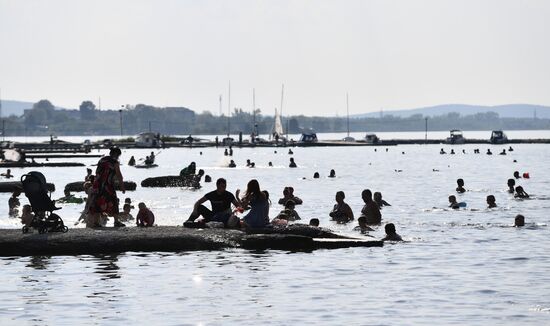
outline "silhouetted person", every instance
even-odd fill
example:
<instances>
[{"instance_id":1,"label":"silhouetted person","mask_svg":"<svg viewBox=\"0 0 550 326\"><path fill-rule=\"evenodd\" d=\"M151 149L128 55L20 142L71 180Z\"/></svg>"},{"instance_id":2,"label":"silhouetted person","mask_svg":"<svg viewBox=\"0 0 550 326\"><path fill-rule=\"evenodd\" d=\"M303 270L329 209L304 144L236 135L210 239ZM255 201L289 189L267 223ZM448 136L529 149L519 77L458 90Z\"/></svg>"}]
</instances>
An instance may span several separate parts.
<instances>
[{"instance_id":1,"label":"silhouetted person","mask_svg":"<svg viewBox=\"0 0 550 326\"><path fill-rule=\"evenodd\" d=\"M517 179L521 178L521 177L518 171L514 171L513 175L515 179Z\"/></svg>"},{"instance_id":2,"label":"silhouetted person","mask_svg":"<svg viewBox=\"0 0 550 326\"><path fill-rule=\"evenodd\" d=\"M336 203L333 208L329 215L332 219L338 223L346 223L352 221L354 218L354 216L350 206L344 202L345 196L344 191L338 191L335 197Z\"/></svg>"},{"instance_id":3,"label":"silhouetted person","mask_svg":"<svg viewBox=\"0 0 550 326\"><path fill-rule=\"evenodd\" d=\"M490 149L487 149L487 153L485 154L489 155L492 155L492 153Z\"/></svg>"},{"instance_id":4,"label":"silhouetted person","mask_svg":"<svg viewBox=\"0 0 550 326\"><path fill-rule=\"evenodd\" d=\"M129 166L135 166L136 161L135 160L134 156L131 156L131 157L128 163Z\"/></svg>"},{"instance_id":5,"label":"silhouetted person","mask_svg":"<svg viewBox=\"0 0 550 326\"><path fill-rule=\"evenodd\" d=\"M457 192L459 193L463 193L467 190L464 187L464 180L460 178L456 180L458 187L456 189Z\"/></svg>"},{"instance_id":6,"label":"silhouetted person","mask_svg":"<svg viewBox=\"0 0 550 326\"><path fill-rule=\"evenodd\" d=\"M380 210L383 206L391 206L389 203L382 199L382 195L381 192L375 192L373 195L373 200L378 206Z\"/></svg>"},{"instance_id":7,"label":"silhouetted person","mask_svg":"<svg viewBox=\"0 0 550 326\"><path fill-rule=\"evenodd\" d=\"M525 219L523 215L519 214L515 216L514 225L516 227L523 227L525 224Z\"/></svg>"},{"instance_id":8,"label":"silhouetted person","mask_svg":"<svg viewBox=\"0 0 550 326\"><path fill-rule=\"evenodd\" d=\"M334 178L336 177L335 172L335 170L333 169L331 169L329 174L329 178Z\"/></svg>"},{"instance_id":9,"label":"silhouetted person","mask_svg":"<svg viewBox=\"0 0 550 326\"><path fill-rule=\"evenodd\" d=\"M229 148L229 156L233 156L233 150L231 145Z\"/></svg>"},{"instance_id":10,"label":"silhouetted person","mask_svg":"<svg viewBox=\"0 0 550 326\"><path fill-rule=\"evenodd\" d=\"M385 225L385 229L386 235L381 241L403 241L400 235L396 233L396 229L394 224L393 223L389 223Z\"/></svg>"},{"instance_id":11,"label":"silhouetted person","mask_svg":"<svg viewBox=\"0 0 550 326\"><path fill-rule=\"evenodd\" d=\"M246 161L246 165L248 168L251 164L251 163L250 159L247 159Z\"/></svg>"},{"instance_id":12,"label":"silhouetted person","mask_svg":"<svg viewBox=\"0 0 550 326\"><path fill-rule=\"evenodd\" d=\"M506 150L507 149L503 149L502 152L499 153L499 155L507 155Z\"/></svg>"},{"instance_id":13,"label":"silhouetted person","mask_svg":"<svg viewBox=\"0 0 550 326\"><path fill-rule=\"evenodd\" d=\"M236 166L235 162L233 161L235 160L231 160L228 166L230 168L235 168Z\"/></svg>"},{"instance_id":14,"label":"silhouetted person","mask_svg":"<svg viewBox=\"0 0 550 326\"><path fill-rule=\"evenodd\" d=\"M317 218L314 218L310 219L309 225L311 226L318 227L319 225L319 219Z\"/></svg>"},{"instance_id":15,"label":"silhouetted person","mask_svg":"<svg viewBox=\"0 0 550 326\"><path fill-rule=\"evenodd\" d=\"M289 148L288 154L291 155L293 154L293 151L290 149Z\"/></svg>"},{"instance_id":16,"label":"silhouetted person","mask_svg":"<svg viewBox=\"0 0 550 326\"><path fill-rule=\"evenodd\" d=\"M294 157L293 159L291 156L290 161L289 167L292 168L296 168L297 166L295 162L294 161Z\"/></svg>"},{"instance_id":17,"label":"silhouetted person","mask_svg":"<svg viewBox=\"0 0 550 326\"><path fill-rule=\"evenodd\" d=\"M465 149L462 149L462 153L465 154L466 154L466 153Z\"/></svg>"},{"instance_id":18,"label":"silhouetted person","mask_svg":"<svg viewBox=\"0 0 550 326\"><path fill-rule=\"evenodd\" d=\"M521 198L521 199L525 198L529 198L529 196L525 191L522 186L517 186L515 189L515 193L514 197L517 198Z\"/></svg>"},{"instance_id":19,"label":"silhouetted person","mask_svg":"<svg viewBox=\"0 0 550 326\"><path fill-rule=\"evenodd\" d=\"M443 148L441 148L440 153L440 154L444 155L442 154L446 154L446 153Z\"/></svg>"},{"instance_id":20,"label":"silhouetted person","mask_svg":"<svg viewBox=\"0 0 550 326\"><path fill-rule=\"evenodd\" d=\"M454 149L451 149L451 150L450 154L453 155L455 154Z\"/></svg>"},{"instance_id":21,"label":"silhouetted person","mask_svg":"<svg viewBox=\"0 0 550 326\"><path fill-rule=\"evenodd\" d=\"M486 201L488 205L488 208L495 208L497 207L496 203L496 199L495 199L494 195L489 195L486 197Z\"/></svg>"},{"instance_id":22,"label":"silhouetted person","mask_svg":"<svg viewBox=\"0 0 550 326\"><path fill-rule=\"evenodd\" d=\"M224 151L224 156L228 156L229 155L228 150L226 147Z\"/></svg>"},{"instance_id":23,"label":"silhouetted person","mask_svg":"<svg viewBox=\"0 0 550 326\"><path fill-rule=\"evenodd\" d=\"M317 172L315 172L313 176L314 179L316 179L320 177L319 173Z\"/></svg>"},{"instance_id":24,"label":"silhouetted person","mask_svg":"<svg viewBox=\"0 0 550 326\"><path fill-rule=\"evenodd\" d=\"M515 180L513 179L508 179L507 184L509 188L508 192L510 193L514 193L515 191Z\"/></svg>"},{"instance_id":25,"label":"silhouetted person","mask_svg":"<svg viewBox=\"0 0 550 326\"><path fill-rule=\"evenodd\" d=\"M271 161L269 163L268 161L268 166L271 167L273 167L273 165Z\"/></svg>"},{"instance_id":26,"label":"silhouetted person","mask_svg":"<svg viewBox=\"0 0 550 326\"><path fill-rule=\"evenodd\" d=\"M508 150L510 152L514 151L514 149L510 146Z\"/></svg>"},{"instance_id":27,"label":"silhouetted person","mask_svg":"<svg viewBox=\"0 0 550 326\"><path fill-rule=\"evenodd\" d=\"M206 175L204 181L206 183L208 183L212 181L211 177L208 175Z\"/></svg>"},{"instance_id":28,"label":"silhouetted person","mask_svg":"<svg viewBox=\"0 0 550 326\"><path fill-rule=\"evenodd\" d=\"M381 215L379 207L377 203L372 200L372 192L368 189L363 190L361 195L363 200L365 204L361 211L361 216L366 216L366 223L370 225L379 224L381 223Z\"/></svg>"}]
</instances>

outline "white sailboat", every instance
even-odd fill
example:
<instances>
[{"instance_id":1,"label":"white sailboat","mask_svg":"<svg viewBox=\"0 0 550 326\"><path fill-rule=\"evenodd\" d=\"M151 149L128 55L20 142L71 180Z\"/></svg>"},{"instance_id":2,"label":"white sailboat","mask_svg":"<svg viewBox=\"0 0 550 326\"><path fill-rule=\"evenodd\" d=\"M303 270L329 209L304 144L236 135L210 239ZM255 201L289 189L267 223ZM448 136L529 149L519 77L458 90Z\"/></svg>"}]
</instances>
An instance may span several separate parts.
<instances>
[{"instance_id":1,"label":"white sailboat","mask_svg":"<svg viewBox=\"0 0 550 326\"><path fill-rule=\"evenodd\" d=\"M272 137L275 139L282 139L284 138L283 129L282 125L281 118L277 110L278 109L275 109L275 113L274 122L270 136L270 138Z\"/></svg>"}]
</instances>

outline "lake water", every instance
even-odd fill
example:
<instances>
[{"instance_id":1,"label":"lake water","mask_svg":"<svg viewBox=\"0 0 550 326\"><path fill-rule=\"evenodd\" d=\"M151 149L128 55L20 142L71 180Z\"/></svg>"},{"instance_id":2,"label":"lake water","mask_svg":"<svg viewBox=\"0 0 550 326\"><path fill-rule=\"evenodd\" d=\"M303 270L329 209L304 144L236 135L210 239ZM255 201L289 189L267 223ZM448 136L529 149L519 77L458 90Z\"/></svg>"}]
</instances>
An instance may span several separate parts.
<instances>
[{"instance_id":1,"label":"lake water","mask_svg":"<svg viewBox=\"0 0 550 326\"><path fill-rule=\"evenodd\" d=\"M292 185L305 203L296 209L304 219L319 218L322 225L342 234L358 236L352 229L354 225L334 225L328 218L336 191L343 190L357 217L362 206L361 191L366 188L382 192L385 200L393 205L382 210L383 222L392 222L407 242L387 245L382 248L355 248L294 253L274 250L258 252L239 250L169 253L127 253L116 255L0 258L4 281L0 287L0 324L119 324L123 323L185 325L265 324L392 325L488 325L547 324L550 319L550 232L547 219L550 206L550 146L542 144L519 144L506 156L483 154L489 147L495 155L508 145L415 145L372 148L368 147L292 148L298 169L288 169L288 149L235 149L233 158L239 166L235 169L225 168L230 158L223 156L223 148L169 149L161 151L156 158L160 168L145 170L122 166L124 178L138 183L146 177L175 174L193 160L215 180L220 177L227 178L229 190L244 189L250 179L255 178L269 191L274 202L271 208L272 217L282 208L276 203L284 187ZM132 198L134 204L142 200L152 209L160 225L180 225L188 216L195 201L216 186L204 183L200 190L144 188L118 196ZM55 198L63 196L61 191L66 183L84 179L85 167L69 168L41 168L47 180L56 184ZM533 198L519 201L506 192L506 182L515 170L529 173L531 178L517 180ZM83 206L66 204L59 212L68 226L73 226ZM456 211L447 209L450 193L467 203L467 209ZM7 203L0 222L0 228L19 228L18 221L7 218ZM121 161L124 165L131 155L142 158L149 150L124 150ZM525 214L528 225L523 228L511 228L515 214ZM485 197L494 194L499 209L486 210ZM455 194L456 178L463 178L468 192ZM457 155L439 155L440 147L456 149ZM248 158L257 163L255 170L242 167ZM375 238L383 237L383 226L370 234ZM336 169L337 179L326 178L330 169ZM29 169L11 169L18 178ZM8 203L9 194L0 194L0 202ZM98 159L78 159L89 166ZM316 170L321 174L321 179L311 179ZM480 148L482 154L474 155L473 148ZM424 133L416 133L414 138L423 138ZM28 201L22 196L22 205Z\"/></svg>"}]
</instances>

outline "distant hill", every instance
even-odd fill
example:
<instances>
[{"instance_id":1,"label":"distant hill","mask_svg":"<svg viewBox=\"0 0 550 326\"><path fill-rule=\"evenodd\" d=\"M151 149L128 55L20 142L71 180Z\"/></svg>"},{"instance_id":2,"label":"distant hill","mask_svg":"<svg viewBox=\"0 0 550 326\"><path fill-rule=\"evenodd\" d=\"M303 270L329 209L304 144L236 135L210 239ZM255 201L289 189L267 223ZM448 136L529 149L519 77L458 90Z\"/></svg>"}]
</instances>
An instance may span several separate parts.
<instances>
[{"instance_id":1,"label":"distant hill","mask_svg":"<svg viewBox=\"0 0 550 326\"><path fill-rule=\"evenodd\" d=\"M501 118L530 118L534 117L535 111L538 118L550 118L550 107L537 105L523 104L514 104L495 106L485 106L458 104L448 104L444 105L441 105L429 107L401 110L383 110L382 115L391 115L405 118L416 114L420 114L424 116L434 116L445 115L452 112L456 112L463 116L466 115L470 115L479 113L494 112L498 113ZM349 116L355 118L376 118L380 117L381 112L371 112L373 113L359 114Z\"/></svg>"},{"instance_id":2,"label":"distant hill","mask_svg":"<svg viewBox=\"0 0 550 326\"><path fill-rule=\"evenodd\" d=\"M25 109L31 109L33 106L34 102L29 102L10 100L3 100L1 101L2 113L2 117L7 117L11 115L14 115L19 116L23 115ZM65 109L60 107L56 107L56 109Z\"/></svg>"}]
</instances>

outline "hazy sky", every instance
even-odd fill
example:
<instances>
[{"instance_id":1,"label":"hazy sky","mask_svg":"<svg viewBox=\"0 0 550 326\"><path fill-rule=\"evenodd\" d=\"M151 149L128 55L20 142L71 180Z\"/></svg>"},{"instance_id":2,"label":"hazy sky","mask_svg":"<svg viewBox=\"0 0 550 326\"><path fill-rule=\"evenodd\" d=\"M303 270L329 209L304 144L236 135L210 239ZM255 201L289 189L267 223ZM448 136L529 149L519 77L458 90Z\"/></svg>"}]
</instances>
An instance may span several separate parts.
<instances>
[{"instance_id":1,"label":"hazy sky","mask_svg":"<svg viewBox=\"0 0 550 326\"><path fill-rule=\"evenodd\" d=\"M76 107L84 100L96 101L101 96L102 108L119 108L121 104L144 103L161 106L185 106L199 112L206 110L219 112L219 95L223 93L223 111L227 112L228 82L231 81L231 107L252 108L252 89L256 88L256 104L265 113L272 114L275 107L280 107L281 84L285 84L284 114L327 115L346 115L346 91L350 94L350 113L357 113L451 103L493 105L513 103L550 104L550 1L465 0L343 1L300 0L242 1L109 0L105 1L53 0L44 1L0 0L0 86L3 98L31 101L48 98L57 106Z\"/></svg>"}]
</instances>

